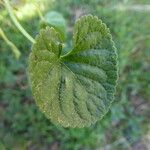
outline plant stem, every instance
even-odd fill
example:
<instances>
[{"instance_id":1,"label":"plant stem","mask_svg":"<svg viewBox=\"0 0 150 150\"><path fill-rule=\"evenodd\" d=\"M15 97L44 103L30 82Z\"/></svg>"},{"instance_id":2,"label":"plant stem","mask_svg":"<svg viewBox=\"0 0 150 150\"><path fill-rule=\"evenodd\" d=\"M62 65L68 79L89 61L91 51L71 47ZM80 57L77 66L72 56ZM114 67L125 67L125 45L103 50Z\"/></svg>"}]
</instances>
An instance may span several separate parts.
<instances>
[{"instance_id":1,"label":"plant stem","mask_svg":"<svg viewBox=\"0 0 150 150\"><path fill-rule=\"evenodd\" d=\"M20 52L16 46L9 40L1 28L0 29L0 35L3 39L11 48L17 59L19 58L21 53Z\"/></svg>"},{"instance_id":2,"label":"plant stem","mask_svg":"<svg viewBox=\"0 0 150 150\"><path fill-rule=\"evenodd\" d=\"M10 17L16 26L25 37L33 43L35 43L35 41L27 32L21 25L17 20L10 5L9 0L4 0L5 6L10 16Z\"/></svg>"},{"instance_id":3,"label":"plant stem","mask_svg":"<svg viewBox=\"0 0 150 150\"><path fill-rule=\"evenodd\" d=\"M59 57L62 59L67 56L71 54L73 50L70 51L65 54Z\"/></svg>"},{"instance_id":4,"label":"plant stem","mask_svg":"<svg viewBox=\"0 0 150 150\"><path fill-rule=\"evenodd\" d=\"M44 20L44 18L42 13L40 9L38 4L36 3L35 2L35 6L40 19L43 20Z\"/></svg>"}]
</instances>

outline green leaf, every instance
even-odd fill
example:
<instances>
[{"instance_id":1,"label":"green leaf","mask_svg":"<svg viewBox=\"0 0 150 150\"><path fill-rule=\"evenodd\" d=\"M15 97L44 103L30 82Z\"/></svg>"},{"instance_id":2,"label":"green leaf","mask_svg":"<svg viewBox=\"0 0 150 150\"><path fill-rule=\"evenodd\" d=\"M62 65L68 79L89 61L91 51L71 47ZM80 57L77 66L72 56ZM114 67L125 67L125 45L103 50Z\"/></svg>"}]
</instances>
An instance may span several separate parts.
<instances>
[{"instance_id":1,"label":"green leaf","mask_svg":"<svg viewBox=\"0 0 150 150\"><path fill-rule=\"evenodd\" d=\"M63 16L59 13L54 11L51 11L45 14L47 15L44 16L44 20L41 21L41 26L42 28L46 28L46 26L53 27L56 31L60 33L62 40L65 40L66 36L66 22Z\"/></svg>"},{"instance_id":2,"label":"green leaf","mask_svg":"<svg viewBox=\"0 0 150 150\"><path fill-rule=\"evenodd\" d=\"M61 56L61 50L62 44L60 34L55 31L55 29L51 28L42 29L39 34L36 38L36 43L33 45L32 52L29 59L29 72L32 88L33 94L37 104L42 112L56 124L60 124L65 127L82 127L89 126L102 118L106 113L109 109L110 105L114 98L114 95L117 77L117 57L115 47L108 29L104 23L96 17L90 16L92 15L88 15L80 18L75 24L74 32L73 37L73 48L70 52L65 55Z\"/></svg>"}]
</instances>

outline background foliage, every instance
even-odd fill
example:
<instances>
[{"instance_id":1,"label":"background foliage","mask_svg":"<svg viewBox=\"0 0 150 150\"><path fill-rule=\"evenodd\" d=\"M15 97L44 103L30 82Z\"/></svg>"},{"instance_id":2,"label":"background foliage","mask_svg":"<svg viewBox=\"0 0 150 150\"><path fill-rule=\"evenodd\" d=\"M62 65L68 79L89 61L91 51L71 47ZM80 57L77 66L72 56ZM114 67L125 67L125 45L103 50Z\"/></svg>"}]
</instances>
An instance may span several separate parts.
<instances>
[{"instance_id":1,"label":"background foliage","mask_svg":"<svg viewBox=\"0 0 150 150\"><path fill-rule=\"evenodd\" d=\"M85 0L69 0L63 1L47 0L31 0L13 0L12 5L20 22L23 26L34 38L40 27L38 14L34 4L38 2L41 11L44 14L49 11L56 11L63 14L67 22L67 42L66 47L70 47L71 43L70 42L72 30L74 22L80 15L90 13L97 15L100 18L108 25L112 34L118 50L119 68L119 77L115 101L111 109L105 117L94 125L89 128L79 129L66 129L52 124L38 109L32 97L26 72L28 59L29 54L31 50L31 44L18 30L11 21L6 10L2 4L0 6L0 26L9 39L11 41L15 44L21 53L20 59L16 59L10 48L0 36L0 149L5 149L22 150L27 149L31 150L36 149L42 149L46 150L51 149L55 150L59 149L66 150L77 150L81 149L90 150L88 149L125 150L129 149L138 150L146 150L150 149L149 145L150 141L149 133L150 133L149 125L150 111L150 38L150 23L149 19L150 15L150 3L146 0L135 0L131 1L125 0L104 0L106 1L100 0L91 1Z\"/></svg>"}]
</instances>

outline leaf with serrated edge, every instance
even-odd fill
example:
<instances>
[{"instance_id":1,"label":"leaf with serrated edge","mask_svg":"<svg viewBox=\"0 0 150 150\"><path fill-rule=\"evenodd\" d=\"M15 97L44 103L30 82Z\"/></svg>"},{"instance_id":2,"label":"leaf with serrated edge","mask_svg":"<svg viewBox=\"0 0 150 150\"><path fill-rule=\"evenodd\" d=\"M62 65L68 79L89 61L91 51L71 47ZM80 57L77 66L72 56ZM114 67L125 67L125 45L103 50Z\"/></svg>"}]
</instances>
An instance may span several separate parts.
<instances>
[{"instance_id":1,"label":"leaf with serrated edge","mask_svg":"<svg viewBox=\"0 0 150 150\"><path fill-rule=\"evenodd\" d=\"M56 124L60 124L65 127L82 127L89 126L102 118L106 113L109 109L110 105L114 98L114 95L117 77L117 56L115 47L110 34L109 30L104 23L96 17L91 15L87 15L82 17L76 21L74 30L73 39L73 49L68 53L62 56L60 54L61 49L60 48L62 44L60 36L53 28L42 29L39 34L36 38L36 42L33 46L31 54L29 58L29 75L31 82L32 91L37 104L42 112Z\"/></svg>"}]
</instances>

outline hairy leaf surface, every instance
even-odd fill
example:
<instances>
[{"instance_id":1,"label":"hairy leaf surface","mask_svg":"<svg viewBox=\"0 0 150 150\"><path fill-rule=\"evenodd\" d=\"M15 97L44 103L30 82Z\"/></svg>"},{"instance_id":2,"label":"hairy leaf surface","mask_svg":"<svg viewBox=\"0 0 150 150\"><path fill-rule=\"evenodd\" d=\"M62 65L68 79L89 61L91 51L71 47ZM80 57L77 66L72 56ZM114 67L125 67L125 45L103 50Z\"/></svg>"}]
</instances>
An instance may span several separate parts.
<instances>
[{"instance_id":1,"label":"hairy leaf surface","mask_svg":"<svg viewBox=\"0 0 150 150\"><path fill-rule=\"evenodd\" d=\"M53 28L48 28L41 30L39 34L36 38L36 43L33 45L32 52L29 59L29 72L33 94L37 104L42 112L56 124L60 124L65 127L82 127L89 126L97 121L103 117L109 109L111 102L113 101L117 76L117 57L115 48L109 30L104 23L96 17L90 16L92 15L88 15L80 18L75 24L73 36L73 47L71 51L65 55L61 56L61 52L62 44L60 36Z\"/></svg>"}]
</instances>

